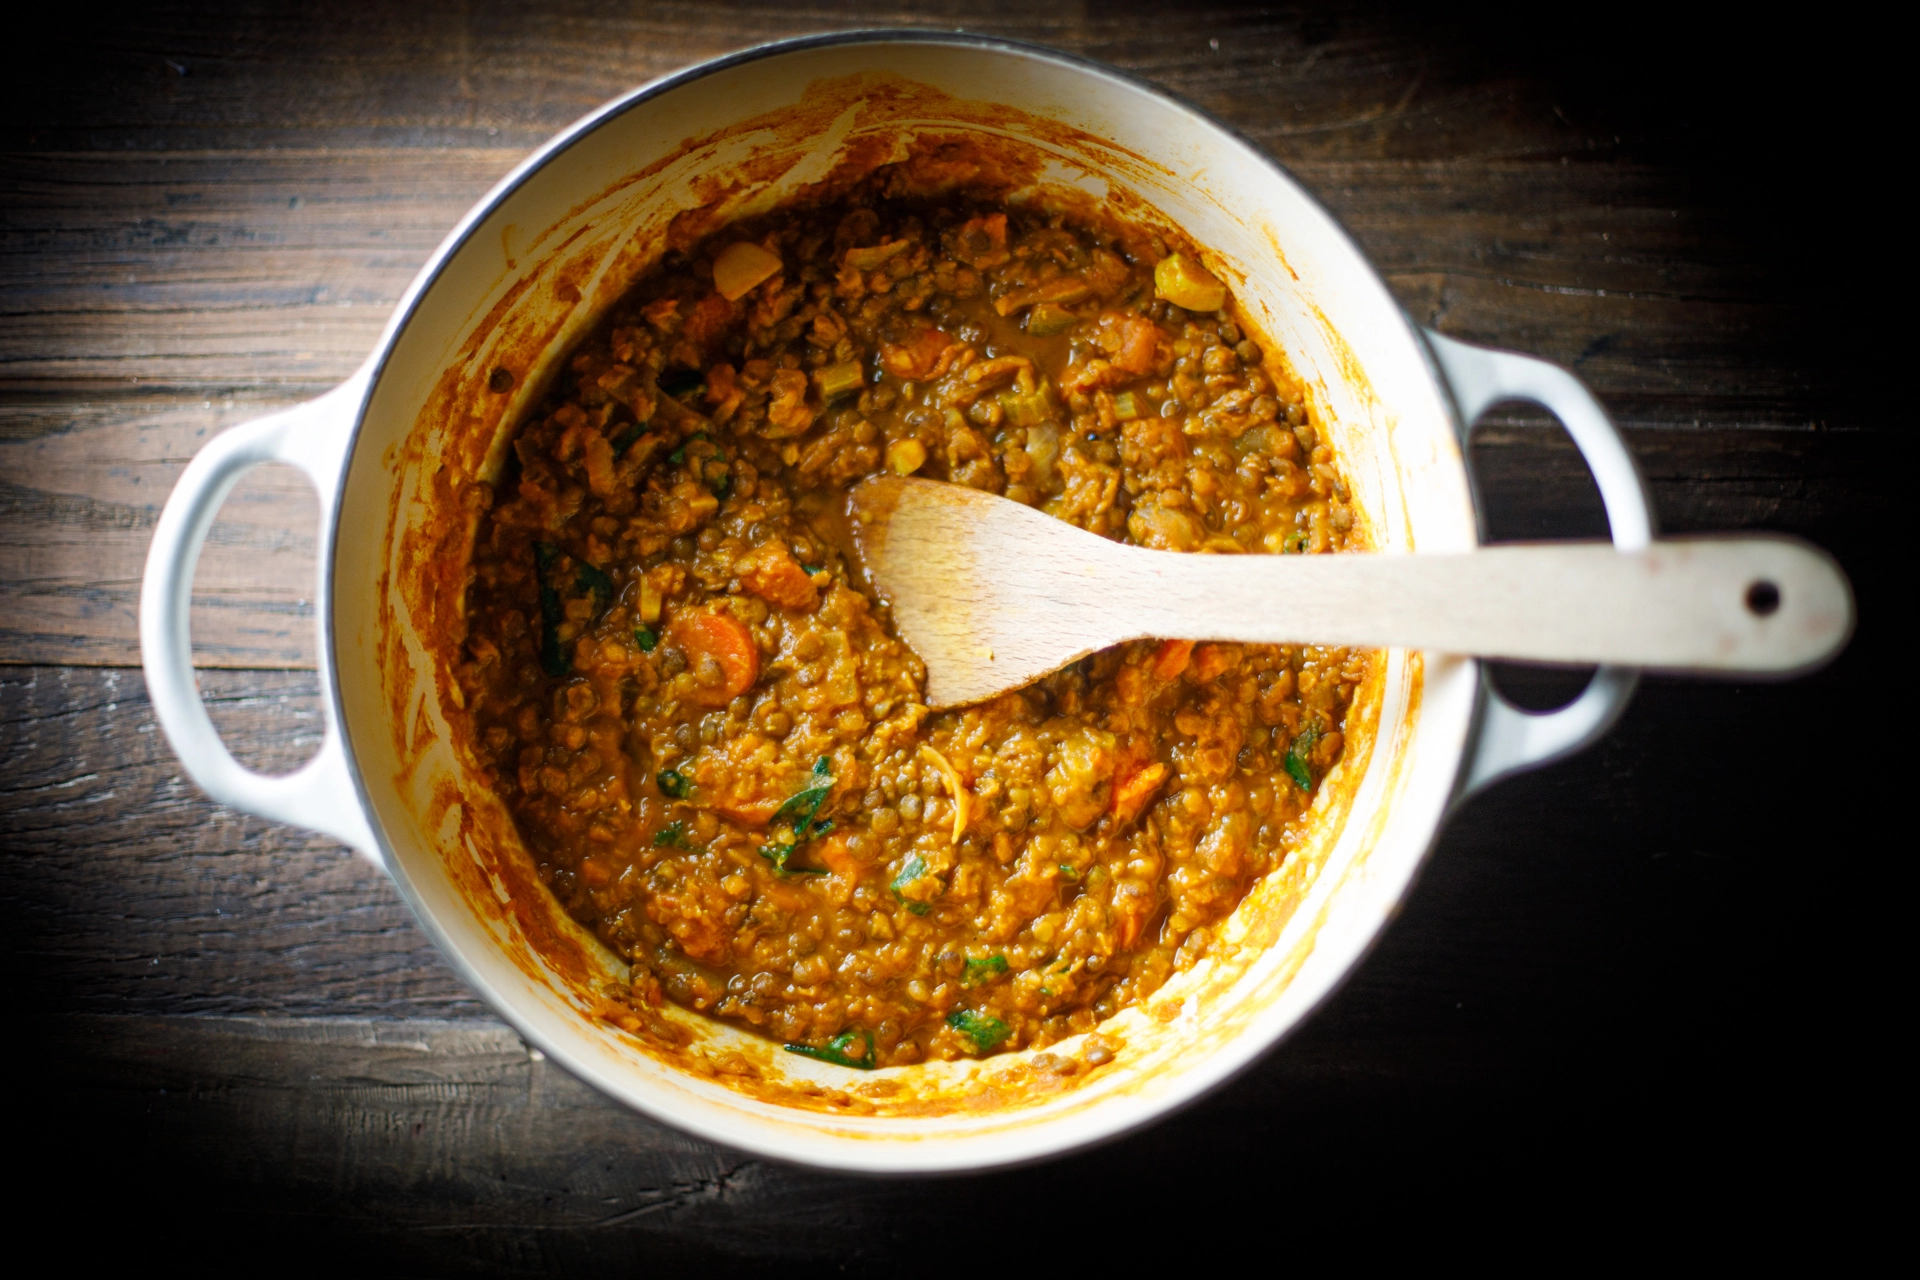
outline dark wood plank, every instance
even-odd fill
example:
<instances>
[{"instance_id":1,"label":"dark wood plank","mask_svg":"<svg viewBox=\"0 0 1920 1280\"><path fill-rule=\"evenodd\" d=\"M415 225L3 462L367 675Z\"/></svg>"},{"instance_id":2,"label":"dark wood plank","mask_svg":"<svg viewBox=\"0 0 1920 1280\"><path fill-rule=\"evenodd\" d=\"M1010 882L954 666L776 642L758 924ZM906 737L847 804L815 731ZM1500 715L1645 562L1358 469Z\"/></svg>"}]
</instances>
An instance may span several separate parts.
<instances>
[{"instance_id":1,"label":"dark wood plank","mask_svg":"<svg viewBox=\"0 0 1920 1280\"><path fill-rule=\"evenodd\" d=\"M319 389L349 374L371 347L407 283L454 222L522 153L500 150L418 153L390 149L313 152L18 156L0 191L0 341L0 379L10 382L209 388L276 386ZM1294 172L1350 226L1417 318L1460 336L1509 345L1573 365L1632 419L1795 425L1820 415L1806 385L1808 352L1796 348L1791 301L1765 261L1699 202L1693 178L1670 169L1480 159L1334 161L1295 160Z\"/></svg>"},{"instance_id":2,"label":"dark wood plank","mask_svg":"<svg viewBox=\"0 0 1920 1280\"><path fill-rule=\"evenodd\" d=\"M486 5L392 9L343 4L291 11L241 9L214 19L194 8L143 8L103 50L91 29L73 34L63 56L27 70L0 196L0 465L0 662L132 663L138 569L161 494L205 434L343 378L367 351L409 278L465 206L546 132L635 81L743 42L847 24L856 11L668 6L631 14L564 5L540 18ZM1456 335L1537 352L1577 368L1629 427L1882 427L1856 392L1860 378L1826 358L1829 320L1804 306L1806 284L1720 180L1672 157L1675 126L1656 115L1583 100L1580 77L1548 76L1480 28L1451 32L1383 10L1324 18L1233 9L1037 14L1018 5L980 4L954 12L962 25L1053 42L1141 72L1219 112L1289 164L1348 223L1415 317ZM195 625L203 664L236 667L310 667L311 509L304 485L281 476L250 483L228 507L202 569ZM914 18L889 10L860 18L883 25Z\"/></svg>"},{"instance_id":3,"label":"dark wood plank","mask_svg":"<svg viewBox=\"0 0 1920 1280\"><path fill-rule=\"evenodd\" d=\"M468 206L525 154L521 149L419 152L388 148L273 152L24 155L11 158L0 198L0 378L30 383L83 383L87 389L120 386L213 388L283 386L308 394L343 378L366 357L406 285Z\"/></svg>"},{"instance_id":4,"label":"dark wood plank","mask_svg":"<svg viewBox=\"0 0 1920 1280\"><path fill-rule=\"evenodd\" d=\"M1810 682L1766 688L1653 681L1604 748L1480 797L1448 826L1427 872L1369 962L1292 1040L1200 1106L1109 1147L1030 1170L935 1182L835 1177L777 1166L686 1139L602 1099L529 1054L490 1017L411 1016L399 1002L368 1001L384 1018L192 1016L155 1010L209 1007L198 993L154 1000L126 981L105 992L71 954L57 967L10 954L34 998L19 1009L35 1052L6 1066L43 1105L16 1127L16 1151L60 1187L103 1147L143 1193L121 1216L141 1248L188 1248L223 1269L268 1251L292 1252L294 1269L353 1265L381 1272L603 1274L642 1263L894 1269L923 1264L928 1241L953 1239L990 1221L996 1243L1036 1237L1041 1256L1088 1245L1061 1224L1106 1222L1114 1204L1147 1194L1157 1221L1206 1220L1232 1239L1273 1212L1278 1182L1293 1212L1364 1185L1380 1196L1467 1194L1518 1211L1540 1193L1579 1194L1583 1172L1634 1159L1633 1196L1691 1202L1704 1176L1724 1195L1766 1195L1780 1157L1828 1121L1782 1102L1823 1072L1831 1044L1823 1035L1779 1035L1781 1020L1827 1004L1850 977L1850 954L1830 948L1841 928L1868 924L1856 904L1806 905L1809 851L1856 848L1871 836L1862 802L1890 781L1892 762L1825 781L1824 806L1780 803L1779 739L1874 686L1873 663L1848 661ZM280 959L248 949L275 921L244 912L202 942L272 992ZM328 996L335 1010L384 985L376 963L352 964ZM10 857L2 901L21 901L24 869ZM326 851L290 851L279 863L311 861Z\"/></svg>"},{"instance_id":5,"label":"dark wood plank","mask_svg":"<svg viewBox=\"0 0 1920 1280\"><path fill-rule=\"evenodd\" d=\"M291 404L283 393L226 390L204 398L115 395L110 389L85 397L59 393L0 401L0 566L0 662L138 664L137 605L148 544L164 498L196 450L221 429ZM312 668L315 662L313 611L318 501L303 473L273 463L250 472L230 496L210 532L197 569L192 614L196 662L205 667Z\"/></svg>"},{"instance_id":6,"label":"dark wood plank","mask_svg":"<svg viewBox=\"0 0 1920 1280\"><path fill-rule=\"evenodd\" d=\"M34 105L20 125L31 147L53 150L301 147L320 143L411 147L529 145L620 91L693 62L766 40L840 29L912 25L971 30L1042 42L1138 70L1301 154L1391 154L1412 145L1503 155L1554 146L1541 140L1563 127L1544 94L1523 92L1529 68L1522 64L1493 73L1460 22L1421 22L1360 5L1347 15L1255 10L1229 4L1038 7L996 0L940 5L659 4L612 9L583 0L540 7L431 3L399 7L337 1L289 10L269 5L228 5L218 14L180 3L143 5L119 31L103 41L89 25L72 36L79 53L57 75L22 67Z\"/></svg>"},{"instance_id":7,"label":"dark wood plank","mask_svg":"<svg viewBox=\"0 0 1920 1280\"><path fill-rule=\"evenodd\" d=\"M138 670L18 666L0 670L0 755L7 779L0 795L0 914L12 962L9 989L17 999L52 1008L123 1012L394 1015L446 1009L474 1013L481 1007L445 966L378 870L319 837L215 807L188 781L155 724ZM313 750L320 722L315 677L309 673L207 671L200 680L215 721L246 763L272 772L294 767Z\"/></svg>"},{"instance_id":8,"label":"dark wood plank","mask_svg":"<svg viewBox=\"0 0 1920 1280\"><path fill-rule=\"evenodd\" d=\"M148 2L61 10L0 85L0 664L0 710L0 941L24 1048L6 1057L16 1163L36 1174L17 1216L82 1243L88 1261L190 1256L202 1269L456 1274L931 1270L988 1237L995 1265L1087 1261L1118 1238L1131 1264L1199 1222L1209 1245L1173 1259L1182 1270L1216 1265L1213 1244L1276 1250L1331 1220L1312 1207L1324 1188L1374 1204L1464 1195L1448 1231L1507 1232L1539 1194L1552 1218L1632 1198L1581 1240L1677 1205L1696 1230L1714 1193L1769 1207L1768 1242L1813 1219L1805 1201L1851 1166L1799 1148L1884 1121L1873 1041L1897 998L1896 778L1909 749L1876 741L1904 718L1893 634L1910 575L1897 552L1898 486L1912 473L1897 327L1877 319L1900 283L1893 210L1893 42L1824 18L1691 29L1670 7L1625 2L1556 27L1536 5L1430 15L1390 3L1276 10L1221 6L606 4ZM1044 41L1131 68L1220 114L1298 172L1354 232L1415 318L1460 336L1537 351L1577 368L1627 426L1669 532L1765 527L1809 536L1837 553L1860 591L1861 630L1842 660L1810 680L1778 686L1649 681L1601 748L1478 797L1449 822L1423 880L1354 979L1289 1042L1210 1100L1137 1136L1036 1170L941 1182L831 1178L744 1159L638 1119L536 1060L462 988L376 873L327 843L220 810L187 783L153 725L130 647L134 576L160 493L206 433L321 389L353 368L418 263L492 178L573 117L643 79L757 40L850 25L951 24ZM228 507L200 579L195 621L207 664L301 667L312 548L303 486L265 475ZM1473 454L1496 538L1598 535L1604 519L1575 452L1539 414L1503 411L1481 429ZM215 718L257 764L288 768L313 746L317 689L305 671L206 671ZM1570 692L1565 677L1519 668L1501 678L1540 706ZM1595 1195L1581 1178L1618 1160L1633 1174Z\"/></svg>"},{"instance_id":9,"label":"dark wood plank","mask_svg":"<svg viewBox=\"0 0 1920 1280\"><path fill-rule=\"evenodd\" d=\"M1042 1256L1074 1243L1058 1224L1087 1216L1151 1178L1161 1213L1252 1209L1258 1190L1213 1179L1219 1163L1284 1138L1300 1156L1333 1157L1332 1172L1354 1166L1354 1136L1431 1160L1436 1132L1410 1143L1377 1120L1349 1133L1344 1155L1315 1113L1333 1107L1351 1119L1380 1091L1370 1081L1333 1078L1311 1059L1274 1067L1203 1108L1204 1126L1186 1125L1193 1137L1239 1127L1224 1147L1186 1148L1166 1133L1144 1135L1049 1168L947 1182L826 1176L699 1144L614 1106L528 1051L506 1029L468 1022L86 1017L38 1027L60 1123L30 1122L21 1152L62 1173L78 1165L73 1146L115 1132L118 1169L146 1189L119 1217L146 1248L191 1248L198 1263L225 1271L271 1250L295 1274L344 1265L381 1274L578 1275L701 1262L733 1274L779 1266L785 1274L877 1267L945 1271L926 1256L930 1242L972 1237L980 1250L1007 1250L1031 1235Z\"/></svg>"}]
</instances>

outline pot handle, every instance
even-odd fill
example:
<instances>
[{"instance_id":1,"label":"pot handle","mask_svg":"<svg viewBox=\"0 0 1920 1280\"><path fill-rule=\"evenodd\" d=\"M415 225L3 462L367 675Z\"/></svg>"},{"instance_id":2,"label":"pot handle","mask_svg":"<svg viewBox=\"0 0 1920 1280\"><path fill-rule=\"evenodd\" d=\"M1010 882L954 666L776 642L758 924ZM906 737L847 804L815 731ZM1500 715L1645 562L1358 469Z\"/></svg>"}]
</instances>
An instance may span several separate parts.
<instances>
[{"instance_id":1,"label":"pot handle","mask_svg":"<svg viewBox=\"0 0 1920 1280\"><path fill-rule=\"evenodd\" d=\"M363 372L313 401L226 430L201 449L181 475L158 519L145 568L138 616L143 667L157 721L191 778L218 803L284 823L312 829L341 840L384 869L377 843L360 806L330 697L322 701L326 735L317 754L296 772L277 776L259 774L241 765L224 746L201 699L192 665L189 607L194 571L215 515L241 476L256 465L270 461L292 464L304 471L318 490L323 528L331 519L345 458L369 380ZM330 685L322 653L323 689Z\"/></svg>"},{"instance_id":2,"label":"pot handle","mask_svg":"<svg viewBox=\"0 0 1920 1280\"><path fill-rule=\"evenodd\" d=\"M1498 401L1524 401L1546 408L1560 420L1584 458L1600 490L1615 547L1623 551L1645 550L1653 540L1652 502L1645 483L1620 432L1590 390L1567 370L1535 357L1463 343L1423 329L1427 345L1453 397L1462 452L1477 418ZM1623 712L1637 685L1639 672L1632 668L1601 666L1578 698L1553 712L1532 713L1513 706L1492 685L1481 666L1483 699L1474 746L1458 795L1462 799L1502 777L1551 762L1586 747L1603 736Z\"/></svg>"}]
</instances>

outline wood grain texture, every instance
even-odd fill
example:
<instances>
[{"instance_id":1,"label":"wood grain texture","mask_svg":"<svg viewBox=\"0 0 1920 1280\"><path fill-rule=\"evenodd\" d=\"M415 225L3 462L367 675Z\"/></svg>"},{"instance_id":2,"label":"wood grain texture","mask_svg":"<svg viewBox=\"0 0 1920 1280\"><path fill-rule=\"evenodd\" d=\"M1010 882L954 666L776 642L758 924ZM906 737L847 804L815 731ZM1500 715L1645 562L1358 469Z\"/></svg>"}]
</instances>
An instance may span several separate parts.
<instances>
[{"instance_id":1,"label":"wood grain texture","mask_svg":"<svg viewBox=\"0 0 1920 1280\"><path fill-rule=\"evenodd\" d=\"M1215 1245L1271 1258L1337 1219L1312 1207L1323 1187L1367 1203L1369 1242L1398 1229L1397 1206L1463 1196L1439 1240L1502 1238L1531 1204L1542 1222L1604 1212L1577 1240L1616 1240L1646 1220L1776 1246L1851 1167L1827 1135L1884 1127L1881 1036L1898 938L1895 752L1873 740L1900 717L1892 623L1911 574L1895 549L1911 462L1899 329L1876 318L1900 292L1898 202L1879 199L1901 85L1875 56L1904 46L1824 16L1690 32L1669 6L1613 6L1553 25L1537 6L1427 15L1386 4L1260 9L1211 4L702 4L157 0L62 9L17 48L0 101L0 664L0 723L0 945L26 1048L5 1057L16 1161L34 1173L16 1219L81 1245L85 1262L190 1257L201 1270L396 1274L915 1273L991 1257L1084 1264L1118 1239L1132 1268L1168 1244L1181 1271L1215 1265L1178 1228L1201 1222ZM531 1059L446 968L388 884L338 847L219 809L187 784L150 719L132 645L133 579L161 493L205 434L322 390L351 370L446 227L521 155L583 112L644 79L764 39L845 26L954 25L1041 41L1128 67L1215 112L1291 167L1353 231L1415 318L1462 338L1533 351L1576 367L1626 425L1668 533L1763 528L1810 537L1837 554L1859 590L1862 628L1842 660L1809 681L1779 686L1649 682L1601 747L1476 798L1451 819L1425 875L1365 965L1292 1040L1203 1104L1117 1145L1030 1171L928 1182L829 1178L742 1159L644 1122ZM242 668L310 665L303 600L312 553L304 488L261 473L225 511L197 585L199 661ZM1473 455L1494 538L1599 536L1605 519L1572 445L1538 413L1500 411L1479 431ZM246 759L287 768L312 747L318 689L306 671L203 671L215 717ZM1571 694L1578 677L1511 666L1502 687L1539 706ZM1715 1194L1768 1213L1756 1232L1715 1211Z\"/></svg>"},{"instance_id":2,"label":"wood grain texture","mask_svg":"<svg viewBox=\"0 0 1920 1280\"><path fill-rule=\"evenodd\" d=\"M1809 683L1763 688L1652 682L1602 749L1481 796L1450 825L1421 883L1366 965L1300 1033L1228 1087L1175 1119L1100 1150L1029 1170L956 1180L845 1179L766 1164L682 1138L574 1084L485 1015L398 1000L373 957L336 975L328 1013L273 1008L270 996L290 971L279 909L226 897L228 881L176 864L170 931L195 961L190 984L152 989L106 963L139 943L89 928L47 956L52 930L6 929L9 969L30 975L21 1009L35 1053L9 1056L7 1070L44 1105L16 1127L16 1151L63 1182L103 1147L142 1193L121 1214L141 1247L190 1247L223 1271L268 1248L295 1251L294 1272L352 1263L377 1274L594 1274L688 1262L812 1268L925 1266L925 1245L993 1222L995 1241L1034 1240L1040 1257L1087 1243L1060 1221L1092 1222L1148 1187L1157 1222L1197 1215L1233 1239L1271 1210L1276 1176L1297 1210L1358 1181L1383 1196L1439 1197L1463 1174L1477 1196L1524 1205L1529 1177L1577 1184L1579 1169L1664 1154L1633 1177L1634 1197L1687 1199L1702 1178L1737 1187L1741 1161L1765 1169L1781 1147L1817 1138L1819 1119L1779 1106L1757 1127L1753 1112L1819 1071L1825 1042L1768 1035L1781 1009L1814 1006L1827 994L1821 968L1761 963L1782 944L1783 895L1829 832L1824 812L1778 802L1775 740L1862 692L1861 673L1836 669ZM9 848L0 902L21 903L73 874L64 903L107 888L136 868L134 851L103 850L90 874ZM292 878L347 861L333 849L282 848L270 874ZM1855 803L1882 780L1859 775L1829 793L1837 804ZM204 996L222 972L238 979L217 1003ZM99 669L80 674L101 681L138 678Z\"/></svg>"},{"instance_id":3,"label":"wood grain texture","mask_svg":"<svg viewBox=\"0 0 1920 1280\"><path fill-rule=\"evenodd\" d=\"M1436 1122L1408 1131L1403 1104L1380 1109L1382 1082L1345 1074L1311 1053L1269 1065L1211 1104L1189 1131L1209 1141L1206 1152L1149 1133L1053 1168L941 1183L814 1174L695 1142L608 1103L494 1025L440 1021L87 1018L68 1019L44 1029L42 1053L58 1074L48 1100L78 1120L63 1127L75 1138L116 1131L119 1172L149 1187L121 1218L153 1248L190 1247L197 1261L223 1271L271 1248L296 1275L330 1266L380 1274L571 1275L704 1264L729 1275L779 1268L782 1274L913 1266L916 1273L945 1274L947 1267L924 1256L929 1241L978 1236L983 1216L993 1224L983 1248L1004 1249L1031 1239L1039 1261L1071 1243L1053 1224L1068 1215L1082 1220L1147 1178L1160 1183L1160 1213L1255 1209L1258 1190L1213 1179L1223 1160L1239 1161L1276 1142L1351 1170L1356 1138L1403 1158L1402 1177L1432 1166L1441 1146L1485 1113L1486 1095L1469 1079L1436 1077L1422 1098ZM1336 1141L1324 1115L1361 1116L1371 1104L1376 1116ZM65 1170L71 1157L54 1146L53 1167Z\"/></svg>"},{"instance_id":4,"label":"wood grain texture","mask_svg":"<svg viewBox=\"0 0 1920 1280\"><path fill-rule=\"evenodd\" d=\"M925 663L927 705L939 709L974 704L1016 690L1096 652L1130 641L1171 638L1265 644L1415 649L1539 663L1622 665L1657 671L1729 675L1801 674L1834 657L1853 629L1851 590L1827 555L1800 542L1763 535L1657 541L1628 552L1598 540L1497 546L1462 554L1337 555L1237 554L1247 549L1225 540L1226 554L1183 554L1114 542L997 495L922 478L883 476L862 481L849 494L861 574L890 606L896 632ZM1765 610L1751 605L1751 590L1764 585L1773 598Z\"/></svg>"},{"instance_id":5,"label":"wood grain texture","mask_svg":"<svg viewBox=\"0 0 1920 1280\"><path fill-rule=\"evenodd\" d=\"M626 12L583 3L532 15L497 6L341 4L294 10L234 6L217 21L188 8L150 8L104 50L87 30L66 37L67 58L24 70L0 188L0 524L0 662L134 662L132 618L146 529L194 442L253 413L314 394L349 374L370 349L406 284L463 211L531 147L594 105L646 79L749 42L839 27L926 21L912 10L667 5ZM1629 428L1862 426L1799 303L1804 292L1748 218L1712 203L1698 168L1672 162L1661 125L1584 102L1582 84L1549 80L1490 44L1394 14L1262 14L1229 7L1162 12L982 4L949 12L957 24L1106 58L1196 100L1284 161L1355 233L1414 317L1457 336L1531 351L1575 367ZM310 667L311 524L303 486L260 479L227 507L201 575L195 628L200 662L223 666Z\"/></svg>"},{"instance_id":6,"label":"wood grain texture","mask_svg":"<svg viewBox=\"0 0 1920 1280\"><path fill-rule=\"evenodd\" d=\"M74 380L149 387L325 387L351 373L371 348L408 282L465 210L524 155L524 150L433 150L430 163L410 151L361 148L308 152L13 156L0 186L0 323L0 378L25 381ZM1804 352L1795 352L1779 284L1719 220L1683 206L1692 195L1685 174L1641 165L1577 166L1472 157L1431 160L1294 161L1294 173L1349 226L1417 318L1468 340L1498 340L1573 366L1632 423L1692 422L1707 405L1718 423L1788 426L1813 420ZM1756 336L1782 367L1756 361Z\"/></svg>"},{"instance_id":7,"label":"wood grain texture","mask_svg":"<svg viewBox=\"0 0 1920 1280\"><path fill-rule=\"evenodd\" d=\"M55 1008L290 1015L351 1012L372 1016L481 1007L421 934L390 885L364 860L322 838L214 806L187 780L155 723L139 671L64 667L17 667L0 672L0 754L6 781L0 792L0 832L4 832L0 913L12 953L10 992L30 1005ZM290 770L315 749L320 722L317 685L311 673L202 672L201 686L216 724L245 764L268 771Z\"/></svg>"},{"instance_id":8,"label":"wood grain texture","mask_svg":"<svg viewBox=\"0 0 1920 1280\"><path fill-rule=\"evenodd\" d=\"M0 404L0 660L11 662L138 664L137 605L148 543L165 497L197 449L220 430L292 403L272 395L228 390L209 398L91 395L42 395ZM207 538L196 574L192 611L196 662L203 666L313 668L315 661L314 608L318 506L314 490L297 468L271 463L249 473L229 497Z\"/></svg>"},{"instance_id":9,"label":"wood grain texture","mask_svg":"<svg viewBox=\"0 0 1920 1280\"><path fill-rule=\"evenodd\" d=\"M52 381L201 389L289 387L293 396L322 389L350 374L369 353L408 282L469 206L525 155L523 150L435 151L427 164L420 154L399 149L330 149L258 155L232 151L118 155L32 154L10 157L0 200L0 378L32 384Z\"/></svg>"}]
</instances>

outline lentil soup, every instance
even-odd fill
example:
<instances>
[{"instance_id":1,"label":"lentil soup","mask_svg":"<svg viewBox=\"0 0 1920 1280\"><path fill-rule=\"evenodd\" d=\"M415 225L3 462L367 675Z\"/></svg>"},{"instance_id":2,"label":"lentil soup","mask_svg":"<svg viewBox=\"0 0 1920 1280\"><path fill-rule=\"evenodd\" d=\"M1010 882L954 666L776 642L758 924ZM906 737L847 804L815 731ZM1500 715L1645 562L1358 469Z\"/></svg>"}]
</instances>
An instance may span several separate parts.
<instances>
[{"instance_id":1,"label":"lentil soup","mask_svg":"<svg viewBox=\"0 0 1920 1280\"><path fill-rule=\"evenodd\" d=\"M499 483L481 487L460 685L478 754L544 880L567 911L631 964L634 1018L668 999L763 1033L810 1057L859 1068L1041 1048L1092 1028L1197 962L1249 888L1304 844L1315 794L1344 751L1348 708L1377 656L1341 649L1164 642L1118 646L992 703L930 713L921 668L864 580L847 532L846 490L871 473L917 474L1002 494L1104 536L1197 554L1326 553L1365 545L1342 475L1287 364L1253 334L1222 283L1155 229L1114 219L910 197L882 170L839 198L731 226L661 262L618 303L519 427Z\"/></svg>"}]
</instances>

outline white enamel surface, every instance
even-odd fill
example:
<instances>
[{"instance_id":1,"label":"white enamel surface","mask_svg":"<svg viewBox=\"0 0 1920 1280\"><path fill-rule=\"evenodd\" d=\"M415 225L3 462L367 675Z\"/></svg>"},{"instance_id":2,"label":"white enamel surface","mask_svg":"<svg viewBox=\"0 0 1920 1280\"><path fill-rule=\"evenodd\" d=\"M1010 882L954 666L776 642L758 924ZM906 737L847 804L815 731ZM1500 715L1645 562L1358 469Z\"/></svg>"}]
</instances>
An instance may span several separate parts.
<instances>
[{"instance_id":1,"label":"white enamel surface","mask_svg":"<svg viewBox=\"0 0 1920 1280\"><path fill-rule=\"evenodd\" d=\"M1649 547L1654 536L1651 497L1621 434L1592 393L1567 371L1537 358L1472 346L1430 331L1424 335L1456 404L1456 423L1464 434L1484 411L1505 400L1529 402L1548 408L1560 419L1590 468L1601 493L1615 546L1626 552ZM1461 799L1508 775L1564 757L1599 739L1622 714L1638 683L1637 670L1603 665L1574 701L1552 712L1529 712L1512 705L1488 681L1472 750L1463 779Z\"/></svg>"},{"instance_id":2,"label":"white enamel surface","mask_svg":"<svg viewBox=\"0 0 1920 1280\"><path fill-rule=\"evenodd\" d=\"M567 1068L635 1107L713 1140L808 1164L872 1170L944 1170L1025 1161L1094 1141L1142 1123L1195 1096L1270 1046L1325 998L1377 936L1425 856L1456 785L1479 690L1473 664L1437 655L1391 654L1378 744L1347 821L1281 939L1222 997L1161 1031L1132 1019L1140 1060L1050 1104L965 1120L844 1118L770 1106L662 1066L580 1015L566 996L507 960L496 924L477 915L446 875L442 831L428 828L427 795L436 778L485 804L442 742L403 780L389 705L417 706L432 734L445 735L417 637L395 670L377 652L381 580L395 567L386 534L389 503L421 481L400 463L423 404L476 327L541 252L583 225L595 235L638 228L688 194L693 175L738 157L738 148L692 157L588 210L580 203L695 136L797 100L811 80L861 71L887 72L939 87L960 98L986 98L1120 141L1171 172L1126 184L1204 245L1310 384L1383 550L1465 550L1475 543L1474 517L1450 412L1414 333L1372 269L1336 225L1297 186L1241 141L1187 109L1120 77L1036 52L947 42L808 45L734 64L606 114L546 163L536 160L427 273L397 317L344 479L330 577L334 681L360 793L397 882L437 942L502 1015ZM1202 1055L1177 1053L1179 1035L1231 1024L1235 1034ZM1052 180L1091 191L1107 180L1063 153ZM794 1076L845 1080L844 1072L794 1059ZM812 143L825 161L846 120ZM560 341L586 323L588 306Z\"/></svg>"},{"instance_id":3,"label":"white enamel surface","mask_svg":"<svg viewBox=\"0 0 1920 1280\"><path fill-rule=\"evenodd\" d=\"M143 670L157 721L195 782L217 802L334 836L380 864L377 844L359 804L350 802L354 786L331 704L324 707L325 732L320 750L301 768L287 775L264 775L243 767L226 749L201 699L193 669L189 621L190 591L200 551L221 504L247 470L270 461L299 466L315 484L327 522L368 381L365 370L320 398L225 431L196 455L170 494L148 549L139 614ZM323 655L322 680L328 678Z\"/></svg>"}]
</instances>

